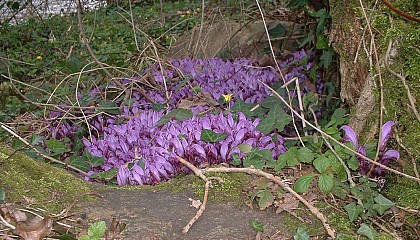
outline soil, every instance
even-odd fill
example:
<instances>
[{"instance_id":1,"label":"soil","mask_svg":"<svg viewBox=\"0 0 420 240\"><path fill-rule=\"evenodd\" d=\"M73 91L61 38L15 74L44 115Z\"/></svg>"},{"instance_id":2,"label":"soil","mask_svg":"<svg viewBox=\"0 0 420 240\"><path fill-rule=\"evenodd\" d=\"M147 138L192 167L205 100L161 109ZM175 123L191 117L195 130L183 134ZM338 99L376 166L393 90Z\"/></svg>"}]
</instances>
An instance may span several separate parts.
<instances>
[{"instance_id":1,"label":"soil","mask_svg":"<svg viewBox=\"0 0 420 240\"><path fill-rule=\"evenodd\" d=\"M263 211L253 210L247 207L243 203L223 202L221 203L209 202L203 214L186 235L181 234L183 227L195 216L197 209L192 207L189 198L199 200L194 194L187 192L176 193L168 191L130 190L111 189L100 194L104 197L98 199L95 203L85 206L84 209L88 215L89 219L105 220L109 220L114 217L127 224L126 230L121 233L121 238L126 240L153 239L169 239L173 240L178 239L192 239L196 240L201 239L256 239L257 232L250 226L249 221L254 220L261 222L264 226L264 232L261 236L261 239L289 239L293 237L293 233L287 230L285 225L285 215L281 214L277 214L272 211Z\"/></svg>"}]
</instances>

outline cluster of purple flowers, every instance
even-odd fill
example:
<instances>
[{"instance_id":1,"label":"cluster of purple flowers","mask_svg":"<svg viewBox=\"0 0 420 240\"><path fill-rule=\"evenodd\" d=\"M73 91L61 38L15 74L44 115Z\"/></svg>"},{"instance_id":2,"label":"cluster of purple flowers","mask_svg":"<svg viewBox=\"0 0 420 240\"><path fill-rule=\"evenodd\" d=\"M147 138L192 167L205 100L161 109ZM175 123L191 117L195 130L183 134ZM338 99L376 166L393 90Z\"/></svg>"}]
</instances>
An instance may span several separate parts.
<instances>
[{"instance_id":1,"label":"cluster of purple flowers","mask_svg":"<svg viewBox=\"0 0 420 240\"><path fill-rule=\"evenodd\" d=\"M118 125L113 125L104 128L104 135L102 139L83 140L86 147L92 155L104 158L105 164L94 170L95 172L118 168L117 181L119 185L132 184L132 185L153 184L169 178L177 173L189 171L179 163L176 156L182 157L196 166L226 162L231 162L233 153L238 153L239 157L243 157L237 146L241 144L248 144L254 147L271 150L275 158L287 150L283 145L284 141L280 135L275 142L272 135L264 135L256 129L259 120L250 121L240 112L236 117L229 112L226 116L221 113L216 115L209 114L203 117L194 117L180 123L172 121L162 126L157 126L156 123L164 114L151 110L145 110L138 115L131 117L126 124ZM200 136L203 129L208 129L228 136L224 140L214 143L209 143L201 140ZM138 160L143 162L144 168L139 167ZM129 163L134 163L130 169Z\"/></svg>"},{"instance_id":2,"label":"cluster of purple flowers","mask_svg":"<svg viewBox=\"0 0 420 240\"><path fill-rule=\"evenodd\" d=\"M387 149L387 142L392 134L392 127L396 124L392 121L387 121L382 127L381 132L381 138L379 144L379 151L378 162L388 167L390 160L394 159L398 160L400 157L399 151L391 149ZM369 175L369 177L383 177L385 173L385 170L379 166L374 166L371 172L372 164L359 156L357 157L360 162L359 168L359 172L365 175ZM358 143L357 136L352 128L346 125L340 127L345 133L343 140L347 142L351 142L357 150L357 152L365 156L366 156L366 144L359 146Z\"/></svg>"},{"instance_id":3,"label":"cluster of purple flowers","mask_svg":"<svg viewBox=\"0 0 420 240\"><path fill-rule=\"evenodd\" d=\"M208 114L203 117L197 117L179 122L172 121L162 126L156 126L157 121L162 117L164 113L151 110L151 103L136 92L133 92L134 104L130 107L125 107L119 119L130 119L122 124L117 124L115 119L99 116L91 119L89 123L93 132L91 140L82 139L86 149L94 156L104 158L104 164L91 170L90 174L118 168L117 181L119 185L130 184L134 185L153 184L165 180L178 173L189 171L185 167L181 166L176 156L182 157L197 166L232 161L232 153L237 153L240 158L244 157L236 146L240 144L247 144L257 148L271 150L274 158L283 153L287 150L283 145L283 138L279 135L274 142L272 135L264 135L256 129L259 119L254 120L248 119L240 112L236 115ZM248 103L259 103L272 93L260 81L270 85L277 81L281 81L276 69L257 67L252 60L242 58L231 61L217 58L209 59L186 59L171 59L162 70L158 64L148 70L161 89L148 89L144 91L158 103L165 104L170 104L169 110L176 108L178 103L183 99L193 97L197 88L203 93L208 94L216 101L223 95L230 94L234 96L230 106L233 106L236 98ZM308 73L313 66L311 62L312 54L302 50L293 53L291 57L281 63L281 67L288 70L284 80L289 81L296 77L302 84L308 77ZM209 143L200 140L200 134L203 129L207 129L228 135L225 139L215 143ZM69 132L78 129L76 125L65 123L54 126L53 137L58 138L68 136ZM199 106L191 109L194 114L207 110L208 106ZM90 98L96 96L101 89L95 88L89 94ZM135 83L139 78L122 80L123 84ZM306 64L293 64L297 62L303 62L307 59ZM164 91L163 85L167 85L168 92ZM307 87L302 87L303 91L308 91ZM166 93L170 96L168 100Z\"/></svg>"}]
</instances>

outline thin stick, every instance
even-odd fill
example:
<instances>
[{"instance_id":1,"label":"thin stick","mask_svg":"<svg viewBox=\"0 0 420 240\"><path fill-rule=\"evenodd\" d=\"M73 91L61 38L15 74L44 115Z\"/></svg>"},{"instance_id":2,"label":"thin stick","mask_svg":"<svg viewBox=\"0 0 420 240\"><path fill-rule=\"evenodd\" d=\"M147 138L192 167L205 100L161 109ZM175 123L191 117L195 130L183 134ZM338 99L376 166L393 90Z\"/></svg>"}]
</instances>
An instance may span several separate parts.
<instances>
[{"instance_id":1,"label":"thin stick","mask_svg":"<svg viewBox=\"0 0 420 240\"><path fill-rule=\"evenodd\" d=\"M201 204L199 209L196 213L196 214L184 228L183 227L182 234L187 234L189 230L196 221L200 218L204 211L205 210L208 198L208 194L211 183L211 181L206 181L205 186L205 190L203 199L203 203Z\"/></svg>"},{"instance_id":2,"label":"thin stick","mask_svg":"<svg viewBox=\"0 0 420 240\"><path fill-rule=\"evenodd\" d=\"M327 218L315 207L307 201L300 195L291 188L279 178L271 174L258 169L250 168L231 168L222 167L218 168L210 168L201 170L205 173L210 172L231 173L235 173L239 172L244 173L261 176L266 178L276 183L286 191L290 193L305 205L322 223L329 236L335 239L335 230L331 228L331 227L328 223Z\"/></svg>"},{"instance_id":3,"label":"thin stick","mask_svg":"<svg viewBox=\"0 0 420 240\"><path fill-rule=\"evenodd\" d=\"M4 130L8 132L12 135L17 138L32 149L40 156L54 163L57 163L73 170L85 176L90 177L90 175L83 171L77 168L67 164L63 162L44 154L41 152L31 144L21 137L16 133L12 130L2 123L0 121L0 127L4 129Z\"/></svg>"}]
</instances>

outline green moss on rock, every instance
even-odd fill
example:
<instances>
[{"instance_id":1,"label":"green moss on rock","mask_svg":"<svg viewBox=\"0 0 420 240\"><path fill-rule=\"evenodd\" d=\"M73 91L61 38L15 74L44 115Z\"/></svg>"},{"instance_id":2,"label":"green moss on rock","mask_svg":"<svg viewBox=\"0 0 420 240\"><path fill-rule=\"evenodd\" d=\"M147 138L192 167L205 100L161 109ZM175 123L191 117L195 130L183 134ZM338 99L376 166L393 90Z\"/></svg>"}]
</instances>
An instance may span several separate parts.
<instances>
[{"instance_id":1,"label":"green moss on rock","mask_svg":"<svg viewBox=\"0 0 420 240\"><path fill-rule=\"evenodd\" d=\"M23 154L18 152L12 155L13 150L3 145L0 145L0 187L6 190L7 202L11 202L23 200L54 213L56 213L76 200L83 194L92 191L88 183L79 178L72 175L63 169L57 168L49 164L34 160Z\"/></svg>"}]
</instances>

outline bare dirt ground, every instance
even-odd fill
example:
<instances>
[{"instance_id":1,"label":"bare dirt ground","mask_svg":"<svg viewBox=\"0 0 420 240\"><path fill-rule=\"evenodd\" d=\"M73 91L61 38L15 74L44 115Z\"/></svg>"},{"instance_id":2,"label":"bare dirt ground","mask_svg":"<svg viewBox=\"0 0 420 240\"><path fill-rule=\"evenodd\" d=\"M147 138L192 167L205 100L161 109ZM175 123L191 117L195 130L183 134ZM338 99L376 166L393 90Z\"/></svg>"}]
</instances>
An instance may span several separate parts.
<instances>
[{"instance_id":1,"label":"bare dirt ground","mask_svg":"<svg viewBox=\"0 0 420 240\"><path fill-rule=\"evenodd\" d=\"M250 220L256 220L264 224L264 232L261 236L261 239L291 239L293 234L286 230L283 223L284 217L271 211L261 211L253 210L240 203L225 202L221 203L208 202L206 209L203 214L186 235L181 234L183 228L194 216L197 209L190 206L189 198L198 199L191 193L187 192L175 193L168 191L162 191L154 192L147 190L109 190L101 194L103 198L98 199L95 203L84 207L84 208L90 219L109 220L115 217L127 224L126 230L122 232L121 239L133 240L176 239L192 239L196 240L201 239L256 239L257 234L249 224Z\"/></svg>"}]
</instances>

